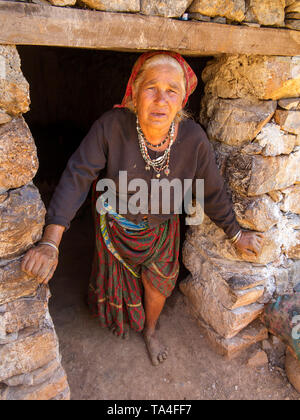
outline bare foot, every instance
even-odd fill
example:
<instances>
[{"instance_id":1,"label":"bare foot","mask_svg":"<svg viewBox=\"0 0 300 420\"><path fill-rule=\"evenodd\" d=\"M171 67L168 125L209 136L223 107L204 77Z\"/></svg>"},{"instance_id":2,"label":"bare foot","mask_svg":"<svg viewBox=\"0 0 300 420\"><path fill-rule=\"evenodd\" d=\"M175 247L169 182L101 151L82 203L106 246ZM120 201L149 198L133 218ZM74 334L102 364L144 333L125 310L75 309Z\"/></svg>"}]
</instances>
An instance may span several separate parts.
<instances>
[{"instance_id":1,"label":"bare foot","mask_svg":"<svg viewBox=\"0 0 300 420\"><path fill-rule=\"evenodd\" d=\"M159 341L157 337L155 332L144 329L143 334L144 339L150 358L153 365L156 366L165 361L168 355L168 348Z\"/></svg>"},{"instance_id":2,"label":"bare foot","mask_svg":"<svg viewBox=\"0 0 300 420\"><path fill-rule=\"evenodd\" d=\"M128 324L124 324L124 330L123 334L120 335L119 336L117 327L114 325L111 327L110 328L111 331L115 337L125 339L123 340L128 340L130 336L130 328Z\"/></svg>"}]
</instances>

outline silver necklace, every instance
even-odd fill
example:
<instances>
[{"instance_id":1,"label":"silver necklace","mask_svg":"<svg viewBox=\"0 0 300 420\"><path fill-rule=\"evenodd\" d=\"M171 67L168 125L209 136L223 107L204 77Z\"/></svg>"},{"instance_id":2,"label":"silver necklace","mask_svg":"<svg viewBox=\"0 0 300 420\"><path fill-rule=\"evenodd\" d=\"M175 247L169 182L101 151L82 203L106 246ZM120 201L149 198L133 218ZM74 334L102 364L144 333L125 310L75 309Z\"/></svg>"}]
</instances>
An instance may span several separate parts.
<instances>
[{"instance_id":1,"label":"silver necklace","mask_svg":"<svg viewBox=\"0 0 300 420\"><path fill-rule=\"evenodd\" d=\"M149 155L147 148L146 143L148 143L140 126L139 121L137 116L136 126L137 130L140 149L142 156L146 163L145 169L148 171L152 168L155 170L157 179L161 176L160 172L163 170L167 177L170 173L169 164L171 147L174 142L175 126L174 120L170 127L169 132L165 140L169 138L169 145L162 156L152 160Z\"/></svg>"}]
</instances>

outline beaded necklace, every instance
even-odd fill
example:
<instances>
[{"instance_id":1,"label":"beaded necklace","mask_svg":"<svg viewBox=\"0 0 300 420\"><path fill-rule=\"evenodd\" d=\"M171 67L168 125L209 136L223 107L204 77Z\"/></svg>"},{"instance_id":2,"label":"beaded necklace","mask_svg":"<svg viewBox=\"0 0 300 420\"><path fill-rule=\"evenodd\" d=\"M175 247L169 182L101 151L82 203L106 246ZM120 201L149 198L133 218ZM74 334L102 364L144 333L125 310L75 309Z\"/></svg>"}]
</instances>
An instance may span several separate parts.
<instances>
[{"instance_id":1,"label":"beaded necklace","mask_svg":"<svg viewBox=\"0 0 300 420\"><path fill-rule=\"evenodd\" d=\"M169 139L169 133L168 133L164 140L160 143L156 145L154 145L151 143L144 137L145 142L147 146L149 146L153 148L157 148L157 149L163 146Z\"/></svg>"},{"instance_id":2,"label":"beaded necklace","mask_svg":"<svg viewBox=\"0 0 300 420\"><path fill-rule=\"evenodd\" d=\"M169 164L171 147L174 142L175 126L175 122L174 124L174 120L171 125L167 136L160 145L165 143L169 138L169 145L165 151L163 155L153 160L150 157L147 148L146 143L153 145L147 141L141 128L139 122L138 118L137 116L136 126L141 154L146 163L145 169L148 171L152 168L155 170L157 179L161 176L160 172L163 170L167 177L170 173Z\"/></svg>"}]
</instances>

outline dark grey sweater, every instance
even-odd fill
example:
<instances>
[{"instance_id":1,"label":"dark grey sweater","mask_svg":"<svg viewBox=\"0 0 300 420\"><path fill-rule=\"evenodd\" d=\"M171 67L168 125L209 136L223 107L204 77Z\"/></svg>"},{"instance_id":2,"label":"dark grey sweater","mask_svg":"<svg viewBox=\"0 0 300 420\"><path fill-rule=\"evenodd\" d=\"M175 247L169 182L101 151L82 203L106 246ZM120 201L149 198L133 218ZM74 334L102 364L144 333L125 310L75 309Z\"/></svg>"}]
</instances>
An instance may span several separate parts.
<instances>
[{"instance_id":1,"label":"dark grey sweater","mask_svg":"<svg viewBox=\"0 0 300 420\"><path fill-rule=\"evenodd\" d=\"M155 170L145 171L145 162L140 152L136 128L136 117L131 111L125 108L116 108L107 112L94 122L90 130L77 149L70 158L53 195L46 216L46 225L55 224L64 226L69 229L70 223L85 200L93 181L99 177L100 171L105 170L105 178L112 179L116 184L117 211L118 211L119 189L119 171L127 171L128 182L135 178L142 178L147 182L149 189L149 210L151 206L150 202L151 190L151 179L155 178ZM229 237L233 237L240 229L233 210L232 202L226 191L223 179L216 164L213 149L205 133L200 125L191 120L186 120L180 123L177 137L171 149L169 168L171 172L169 176L162 174L161 179L166 178L170 180L176 178L181 180L188 179L204 179L204 211ZM148 214L148 220L151 227L163 222L173 216L175 207L171 205L170 214ZM141 212L137 215L127 214L126 218L136 223L140 223L145 213ZM149 150L149 154L152 159L158 156L162 153ZM128 191L128 199L135 193ZM161 201L161 195L154 198Z\"/></svg>"}]
</instances>

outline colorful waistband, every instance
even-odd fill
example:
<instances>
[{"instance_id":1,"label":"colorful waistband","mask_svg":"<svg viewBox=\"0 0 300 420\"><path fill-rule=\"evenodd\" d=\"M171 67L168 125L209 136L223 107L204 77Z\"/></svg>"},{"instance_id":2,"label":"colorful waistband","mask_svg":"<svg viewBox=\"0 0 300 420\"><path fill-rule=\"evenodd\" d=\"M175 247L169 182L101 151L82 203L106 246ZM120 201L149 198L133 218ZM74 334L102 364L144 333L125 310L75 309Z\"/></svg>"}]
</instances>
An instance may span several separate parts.
<instances>
[{"instance_id":1,"label":"colorful waistband","mask_svg":"<svg viewBox=\"0 0 300 420\"><path fill-rule=\"evenodd\" d=\"M103 206L107 212L110 216L112 218L122 227L126 229L137 231L142 231L148 229L149 229L149 225L148 221L145 221L138 224L135 224L116 212L100 195L101 202Z\"/></svg>"}]
</instances>

